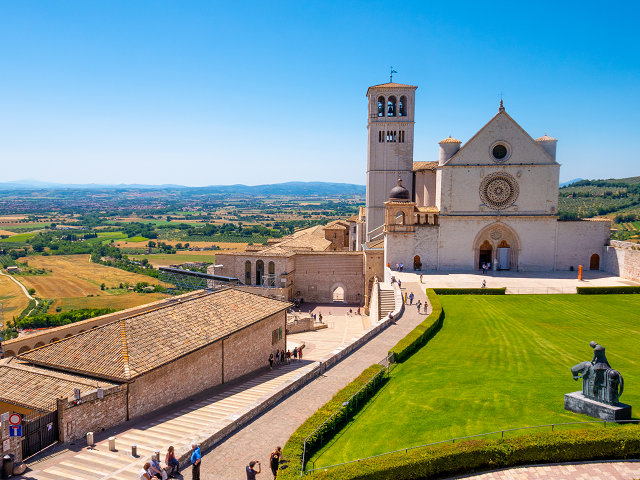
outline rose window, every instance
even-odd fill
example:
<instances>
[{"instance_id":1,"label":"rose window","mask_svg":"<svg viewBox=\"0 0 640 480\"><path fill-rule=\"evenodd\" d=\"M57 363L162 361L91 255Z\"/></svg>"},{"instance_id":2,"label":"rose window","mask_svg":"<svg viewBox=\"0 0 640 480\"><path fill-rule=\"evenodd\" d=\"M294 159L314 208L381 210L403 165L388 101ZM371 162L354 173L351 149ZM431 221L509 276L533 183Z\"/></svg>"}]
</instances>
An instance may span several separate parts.
<instances>
[{"instance_id":1,"label":"rose window","mask_svg":"<svg viewBox=\"0 0 640 480\"><path fill-rule=\"evenodd\" d=\"M515 201L518 195L518 185L514 177L508 174L503 172L499 172L487 176L483 181L480 187L480 196L483 203L493 209L503 209L512 205Z\"/></svg>"}]
</instances>

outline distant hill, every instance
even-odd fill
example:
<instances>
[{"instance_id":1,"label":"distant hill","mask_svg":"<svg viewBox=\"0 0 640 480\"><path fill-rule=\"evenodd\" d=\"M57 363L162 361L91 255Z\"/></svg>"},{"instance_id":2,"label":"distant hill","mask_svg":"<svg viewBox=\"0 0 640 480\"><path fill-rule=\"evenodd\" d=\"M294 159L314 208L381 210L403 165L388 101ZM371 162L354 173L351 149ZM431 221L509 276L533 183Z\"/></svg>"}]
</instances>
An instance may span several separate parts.
<instances>
[{"instance_id":1,"label":"distant hill","mask_svg":"<svg viewBox=\"0 0 640 480\"><path fill-rule=\"evenodd\" d=\"M323 182L293 182L248 186L240 184L232 185L223 185L200 187L193 187L171 184L153 185L131 184L106 185L96 184L64 184L43 182L35 180L22 180L0 183L0 190L40 190L63 189L112 190L138 189L153 190L167 190L186 189L204 194L225 194L268 195L318 195L322 196L331 195L364 195L367 188L363 185Z\"/></svg>"},{"instance_id":2,"label":"distant hill","mask_svg":"<svg viewBox=\"0 0 640 480\"><path fill-rule=\"evenodd\" d=\"M583 180L582 178L578 178L565 182L563 182L559 184L559 187L565 187L569 185L578 181Z\"/></svg>"}]
</instances>

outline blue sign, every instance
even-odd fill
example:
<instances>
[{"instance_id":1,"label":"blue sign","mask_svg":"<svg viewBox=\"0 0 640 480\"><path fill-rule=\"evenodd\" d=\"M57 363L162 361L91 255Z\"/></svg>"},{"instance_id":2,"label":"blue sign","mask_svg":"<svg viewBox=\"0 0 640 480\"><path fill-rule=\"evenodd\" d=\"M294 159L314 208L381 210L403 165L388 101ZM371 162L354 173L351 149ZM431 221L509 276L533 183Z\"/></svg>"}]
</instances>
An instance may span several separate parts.
<instances>
[{"instance_id":1,"label":"blue sign","mask_svg":"<svg viewBox=\"0 0 640 480\"><path fill-rule=\"evenodd\" d=\"M22 425L11 425L10 428L10 437L22 437Z\"/></svg>"}]
</instances>

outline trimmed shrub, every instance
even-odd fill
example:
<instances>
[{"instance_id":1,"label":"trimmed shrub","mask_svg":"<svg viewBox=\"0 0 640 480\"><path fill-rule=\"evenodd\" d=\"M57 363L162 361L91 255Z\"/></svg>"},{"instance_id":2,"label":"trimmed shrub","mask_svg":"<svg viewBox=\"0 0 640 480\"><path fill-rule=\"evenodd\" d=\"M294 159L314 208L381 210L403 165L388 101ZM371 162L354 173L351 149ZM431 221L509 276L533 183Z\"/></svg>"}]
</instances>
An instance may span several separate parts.
<instances>
[{"instance_id":1,"label":"trimmed shrub","mask_svg":"<svg viewBox=\"0 0 640 480\"><path fill-rule=\"evenodd\" d=\"M444 312L440 302L434 289L427 289L426 293L433 310L428 317L420 324L411 331L392 348L389 353L394 352L394 362L402 362L416 349L430 339L431 335L440 327L444 318Z\"/></svg>"},{"instance_id":2,"label":"trimmed shrub","mask_svg":"<svg viewBox=\"0 0 640 480\"><path fill-rule=\"evenodd\" d=\"M353 381L337 392L334 397L321 407L302 424L291 436L283 448L283 458L290 462L285 470L281 470L278 475L278 479L300 479L301 465L305 439L341 407L343 403L349 399L374 377L380 376L380 386L382 382L382 376L385 368L378 364L374 364L366 369ZM330 435L328 431L333 428L327 424L325 429L318 432L315 438L311 438L307 445L306 459L310 457L310 452L320 439L320 435ZM346 415L345 411L342 415Z\"/></svg>"},{"instance_id":3,"label":"trimmed shrub","mask_svg":"<svg viewBox=\"0 0 640 480\"><path fill-rule=\"evenodd\" d=\"M640 286L611 286L607 287L606 286L602 287L577 287L577 293L585 295L606 294L636 294L640 293Z\"/></svg>"},{"instance_id":4,"label":"trimmed shrub","mask_svg":"<svg viewBox=\"0 0 640 480\"><path fill-rule=\"evenodd\" d=\"M589 430L577 430L561 432L549 432L527 435L506 439L469 441L410 450L358 461L345 465L315 472L310 477L314 479L331 480L343 480L356 479L379 480L392 478L397 480L468 474L475 470L492 469L518 465L538 463L550 463L607 459L639 458L640 452L640 430L637 426L629 425Z\"/></svg>"},{"instance_id":5,"label":"trimmed shrub","mask_svg":"<svg viewBox=\"0 0 640 480\"><path fill-rule=\"evenodd\" d=\"M438 288L434 289L435 293L439 295L504 295L506 290L506 286L502 288Z\"/></svg>"}]
</instances>

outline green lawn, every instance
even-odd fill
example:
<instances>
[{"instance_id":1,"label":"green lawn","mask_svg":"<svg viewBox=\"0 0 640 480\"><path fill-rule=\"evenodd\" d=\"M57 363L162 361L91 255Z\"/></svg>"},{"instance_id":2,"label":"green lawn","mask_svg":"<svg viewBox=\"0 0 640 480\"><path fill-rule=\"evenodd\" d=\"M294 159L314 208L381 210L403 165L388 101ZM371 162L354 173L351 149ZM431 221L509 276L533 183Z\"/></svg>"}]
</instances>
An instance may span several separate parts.
<instances>
[{"instance_id":1,"label":"green lawn","mask_svg":"<svg viewBox=\"0 0 640 480\"><path fill-rule=\"evenodd\" d=\"M454 438L516 427L576 421L589 421L590 417L564 411L564 394L581 389L581 383L572 379L570 368L583 361L591 360L593 352L588 343L593 339L606 347L608 361L625 377L625 391L620 401L636 406L640 406L640 331L638 317L640 295L509 295L505 296L439 296L446 314L442 328L431 341L408 360L392 370L391 379L366 407L322 450L311 458L317 468L398 449Z\"/></svg>"}]
</instances>

